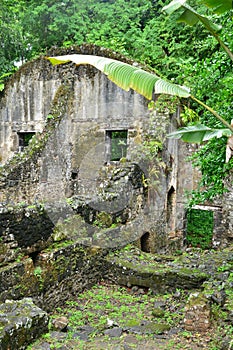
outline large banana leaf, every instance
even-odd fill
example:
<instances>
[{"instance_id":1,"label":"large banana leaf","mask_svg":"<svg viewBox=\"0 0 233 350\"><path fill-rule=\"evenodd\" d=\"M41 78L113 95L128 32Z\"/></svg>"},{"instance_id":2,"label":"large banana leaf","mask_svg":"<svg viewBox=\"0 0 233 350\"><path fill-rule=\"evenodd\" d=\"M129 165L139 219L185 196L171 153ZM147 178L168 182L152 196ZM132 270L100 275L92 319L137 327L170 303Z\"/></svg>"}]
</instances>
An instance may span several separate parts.
<instances>
[{"instance_id":1,"label":"large banana leaf","mask_svg":"<svg viewBox=\"0 0 233 350\"><path fill-rule=\"evenodd\" d=\"M156 75L145 71L137 67L113 59L97 56L72 54L74 55L68 55L52 57L47 58L53 65L66 63L68 62L72 62L78 65L88 64L93 66L107 75L109 79L123 89L127 91L131 88L148 99L151 100L154 94L168 94L186 98L190 96L190 91L187 87L174 84L162 79Z\"/></svg>"},{"instance_id":2,"label":"large banana leaf","mask_svg":"<svg viewBox=\"0 0 233 350\"><path fill-rule=\"evenodd\" d=\"M233 4L232 0L203 0L200 2L210 8L212 8L214 12L220 14L230 10L233 8ZM187 6L186 1L188 0L173 0L171 3L166 6L164 6L163 10L167 12L169 14L173 13L176 10L182 6L184 7Z\"/></svg>"},{"instance_id":3,"label":"large banana leaf","mask_svg":"<svg viewBox=\"0 0 233 350\"><path fill-rule=\"evenodd\" d=\"M168 13L168 14L172 14L175 11L180 8L183 8L184 11L178 19L179 22L184 22L191 26L195 25L198 21L202 22L202 23L207 29L209 31L213 34L214 33L216 33L221 30L221 26L217 25L211 21L205 16L200 15L199 13L195 11L192 7L187 4L186 5L186 0L174 0L166 6L164 6L162 10Z\"/></svg>"},{"instance_id":4,"label":"large banana leaf","mask_svg":"<svg viewBox=\"0 0 233 350\"><path fill-rule=\"evenodd\" d=\"M230 10L233 8L233 4L232 0L202 0L203 4L204 4L209 7L212 8L215 13L220 14Z\"/></svg>"},{"instance_id":5,"label":"large banana leaf","mask_svg":"<svg viewBox=\"0 0 233 350\"><path fill-rule=\"evenodd\" d=\"M168 138L180 139L186 142L195 143L199 143L210 140L210 139L215 137L219 138L223 136L231 137L232 133L229 129L212 129L204 125L200 124L196 124L194 125L181 128L178 130L167 135Z\"/></svg>"}]
</instances>

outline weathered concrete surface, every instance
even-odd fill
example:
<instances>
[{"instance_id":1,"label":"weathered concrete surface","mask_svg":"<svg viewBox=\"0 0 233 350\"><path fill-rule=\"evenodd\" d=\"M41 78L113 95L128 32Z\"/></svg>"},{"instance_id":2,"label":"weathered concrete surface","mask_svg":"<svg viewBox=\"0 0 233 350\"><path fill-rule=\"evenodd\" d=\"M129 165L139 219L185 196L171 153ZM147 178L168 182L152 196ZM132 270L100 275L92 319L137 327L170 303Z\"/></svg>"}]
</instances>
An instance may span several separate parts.
<instances>
[{"instance_id":1,"label":"weathered concrete surface","mask_svg":"<svg viewBox=\"0 0 233 350\"><path fill-rule=\"evenodd\" d=\"M46 312L37 307L33 302L31 298L26 298L17 301L13 300L8 300L3 304L0 305L0 350L21 350L25 349L30 343L48 331L48 322L49 318Z\"/></svg>"}]
</instances>

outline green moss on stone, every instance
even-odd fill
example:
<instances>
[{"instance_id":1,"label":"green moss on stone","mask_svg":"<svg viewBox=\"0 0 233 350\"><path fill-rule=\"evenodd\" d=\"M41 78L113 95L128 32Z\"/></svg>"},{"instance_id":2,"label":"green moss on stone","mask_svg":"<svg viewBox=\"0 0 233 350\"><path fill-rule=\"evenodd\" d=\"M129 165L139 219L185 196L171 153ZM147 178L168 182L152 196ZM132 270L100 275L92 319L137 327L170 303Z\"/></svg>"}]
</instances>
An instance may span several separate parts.
<instances>
[{"instance_id":1,"label":"green moss on stone","mask_svg":"<svg viewBox=\"0 0 233 350\"><path fill-rule=\"evenodd\" d=\"M162 323L150 323L144 326L146 331L149 333L157 334L161 334L165 332L170 330L170 326L166 324Z\"/></svg>"},{"instance_id":2,"label":"green moss on stone","mask_svg":"<svg viewBox=\"0 0 233 350\"><path fill-rule=\"evenodd\" d=\"M154 308L152 311L152 315L157 318L162 318L165 314L164 310L163 310L159 308Z\"/></svg>"},{"instance_id":3,"label":"green moss on stone","mask_svg":"<svg viewBox=\"0 0 233 350\"><path fill-rule=\"evenodd\" d=\"M127 327L131 327L140 326L141 322L140 320L136 319L130 319L129 321L128 319L124 325Z\"/></svg>"}]
</instances>

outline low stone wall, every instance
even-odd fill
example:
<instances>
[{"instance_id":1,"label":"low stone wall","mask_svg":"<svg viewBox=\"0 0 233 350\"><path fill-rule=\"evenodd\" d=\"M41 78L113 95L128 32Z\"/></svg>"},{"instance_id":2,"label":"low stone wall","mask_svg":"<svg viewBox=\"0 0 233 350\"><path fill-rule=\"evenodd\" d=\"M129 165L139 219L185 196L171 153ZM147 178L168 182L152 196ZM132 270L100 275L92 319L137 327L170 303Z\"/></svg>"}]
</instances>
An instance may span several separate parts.
<instances>
[{"instance_id":1,"label":"low stone wall","mask_svg":"<svg viewBox=\"0 0 233 350\"><path fill-rule=\"evenodd\" d=\"M1 223L0 230L0 264L9 263L7 262L13 261L23 254L24 255L32 254L34 252L44 249L49 243L49 239L52 233L54 225L48 214L41 205L24 206L23 204L16 207L10 207L0 208L0 219Z\"/></svg>"},{"instance_id":2,"label":"low stone wall","mask_svg":"<svg viewBox=\"0 0 233 350\"><path fill-rule=\"evenodd\" d=\"M185 308L185 313L184 326L187 331L202 332L206 332L210 327L211 317L211 312L210 303L203 293L194 293L189 296L189 298Z\"/></svg>"},{"instance_id":3,"label":"low stone wall","mask_svg":"<svg viewBox=\"0 0 233 350\"><path fill-rule=\"evenodd\" d=\"M107 253L94 248L87 248L75 243L63 242L55 246L51 246L39 254L35 263L32 259L28 257L22 258L22 261L9 264L0 269L0 301L4 301L7 299L19 299L23 297L33 297L34 301L45 310L51 310L55 307L62 304L69 298L71 294L75 294L97 283L107 272L106 265L102 257Z\"/></svg>"},{"instance_id":4,"label":"low stone wall","mask_svg":"<svg viewBox=\"0 0 233 350\"><path fill-rule=\"evenodd\" d=\"M226 246L233 243L233 190L232 192L233 184L233 170L229 173L229 177L225 180L225 186L227 190L223 196L223 224L225 229L224 234L224 245Z\"/></svg>"},{"instance_id":5,"label":"low stone wall","mask_svg":"<svg viewBox=\"0 0 233 350\"><path fill-rule=\"evenodd\" d=\"M157 261L149 256L144 255L135 250L135 252L130 252L124 251L114 254L109 254L106 260L108 264L108 279L117 284L128 286L138 286L150 288L155 293L173 292L178 289L191 290L200 288L204 281L208 279L208 274L198 269L188 268L183 266L177 267L169 266L169 257L167 263L165 256Z\"/></svg>"}]
</instances>

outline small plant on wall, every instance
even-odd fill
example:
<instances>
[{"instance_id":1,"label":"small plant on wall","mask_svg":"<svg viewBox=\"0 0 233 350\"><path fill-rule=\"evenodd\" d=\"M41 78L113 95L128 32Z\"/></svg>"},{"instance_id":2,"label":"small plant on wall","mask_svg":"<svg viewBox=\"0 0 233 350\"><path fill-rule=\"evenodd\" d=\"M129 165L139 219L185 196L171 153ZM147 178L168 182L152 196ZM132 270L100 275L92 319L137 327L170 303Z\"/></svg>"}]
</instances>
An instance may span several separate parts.
<instances>
[{"instance_id":1,"label":"small plant on wall","mask_svg":"<svg viewBox=\"0 0 233 350\"><path fill-rule=\"evenodd\" d=\"M212 211L196 209L189 209L187 213L187 231L186 238L188 245L190 245L194 247L199 247L203 249L206 249L211 248L212 243L213 231L213 213Z\"/></svg>"}]
</instances>

